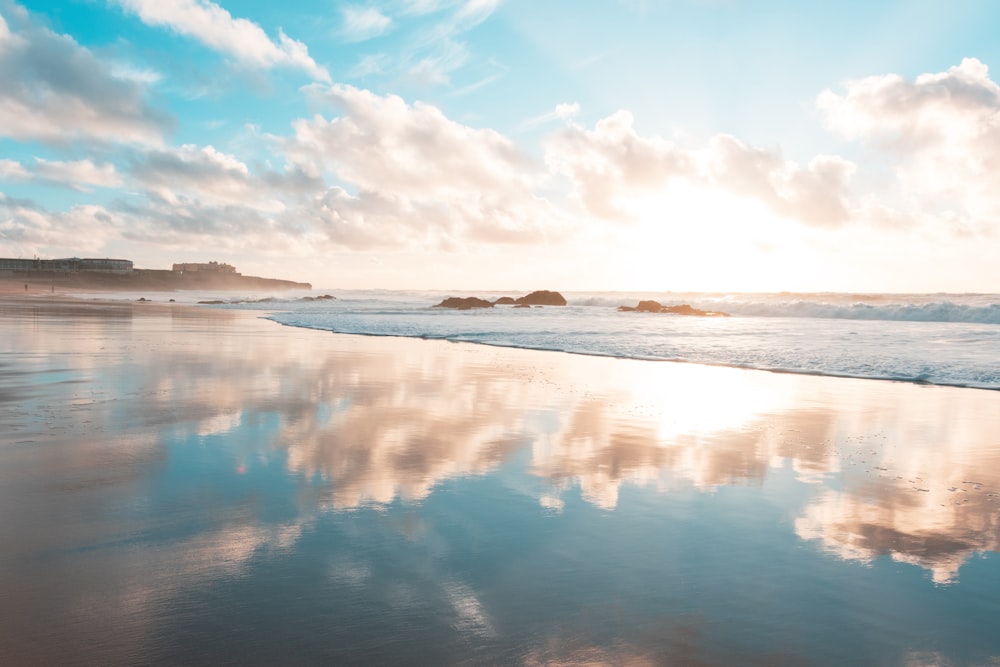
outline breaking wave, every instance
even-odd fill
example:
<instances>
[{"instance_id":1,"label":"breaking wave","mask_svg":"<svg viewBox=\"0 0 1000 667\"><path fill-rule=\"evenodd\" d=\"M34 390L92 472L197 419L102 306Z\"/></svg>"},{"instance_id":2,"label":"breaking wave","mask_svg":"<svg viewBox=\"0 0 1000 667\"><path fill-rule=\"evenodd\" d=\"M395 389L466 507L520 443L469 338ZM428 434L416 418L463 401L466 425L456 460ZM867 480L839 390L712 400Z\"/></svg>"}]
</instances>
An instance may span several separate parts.
<instances>
[{"instance_id":1,"label":"breaking wave","mask_svg":"<svg viewBox=\"0 0 1000 667\"><path fill-rule=\"evenodd\" d=\"M991 324L1000 324L1000 302L981 306L969 305L947 301L919 304L891 304L879 305L867 303L855 303L846 305L807 301L793 301L784 303L746 302L730 304L728 312L734 315L762 317L790 317L836 319L926 322L945 322Z\"/></svg>"},{"instance_id":2,"label":"breaking wave","mask_svg":"<svg viewBox=\"0 0 1000 667\"><path fill-rule=\"evenodd\" d=\"M686 304L706 310L720 310L736 316L927 322L947 322L985 324L1000 324L1000 298L996 295L928 295L766 294L735 294L731 295L695 293L643 294L629 295L623 294L580 295L570 299L570 305L594 307L616 307L622 305L633 305L640 299L654 299L667 306Z\"/></svg>"}]
</instances>

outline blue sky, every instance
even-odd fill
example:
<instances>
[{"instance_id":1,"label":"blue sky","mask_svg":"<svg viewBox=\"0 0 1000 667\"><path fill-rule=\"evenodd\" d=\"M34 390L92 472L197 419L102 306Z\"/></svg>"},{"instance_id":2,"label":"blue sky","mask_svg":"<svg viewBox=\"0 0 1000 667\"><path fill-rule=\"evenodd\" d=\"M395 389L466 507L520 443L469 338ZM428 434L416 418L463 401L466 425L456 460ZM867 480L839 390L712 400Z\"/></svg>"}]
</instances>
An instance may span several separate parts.
<instances>
[{"instance_id":1,"label":"blue sky","mask_svg":"<svg viewBox=\"0 0 1000 667\"><path fill-rule=\"evenodd\" d=\"M299 279L329 288L930 291L1000 291L1000 91L993 68L1000 67L1000 5L993 2L798 2L718 0L609 1L389 0L382 2L275 2L190 0L0 1L0 256L113 256L133 259L142 268L168 268L174 261L226 260L245 273Z\"/></svg>"}]
</instances>

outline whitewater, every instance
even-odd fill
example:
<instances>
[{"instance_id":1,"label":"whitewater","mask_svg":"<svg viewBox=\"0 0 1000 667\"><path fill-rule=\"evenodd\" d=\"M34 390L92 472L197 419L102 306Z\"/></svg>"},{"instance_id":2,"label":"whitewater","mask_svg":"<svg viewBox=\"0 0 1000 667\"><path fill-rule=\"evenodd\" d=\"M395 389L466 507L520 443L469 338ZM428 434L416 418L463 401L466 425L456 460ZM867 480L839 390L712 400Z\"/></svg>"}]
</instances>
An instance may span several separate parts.
<instances>
[{"instance_id":1,"label":"whitewater","mask_svg":"<svg viewBox=\"0 0 1000 667\"><path fill-rule=\"evenodd\" d=\"M323 290L282 295L262 303L238 303L246 300L229 294L228 303L211 307L266 310L265 317L285 325L349 334L402 336L626 358L719 365L785 372L911 382L1000 390L1000 294L739 294L604 292L600 293L562 292L569 304L563 307L514 308L509 306L463 311L432 307L448 296L479 296L492 301L502 296L522 296L524 292L362 291L327 290L336 300L302 300L323 294ZM688 304L698 309L730 313L730 317L702 317L617 311L619 305L635 306L641 299L654 299L666 306Z\"/></svg>"}]
</instances>

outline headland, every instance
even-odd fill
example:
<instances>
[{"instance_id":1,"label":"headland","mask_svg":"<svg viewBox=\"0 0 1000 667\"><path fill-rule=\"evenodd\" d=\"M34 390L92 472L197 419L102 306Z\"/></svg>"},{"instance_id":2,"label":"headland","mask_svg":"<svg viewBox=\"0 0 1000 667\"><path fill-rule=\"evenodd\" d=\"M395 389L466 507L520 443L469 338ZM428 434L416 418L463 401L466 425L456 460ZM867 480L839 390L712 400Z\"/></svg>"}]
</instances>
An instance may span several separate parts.
<instances>
[{"instance_id":1,"label":"headland","mask_svg":"<svg viewBox=\"0 0 1000 667\"><path fill-rule=\"evenodd\" d=\"M261 291L270 290L311 289L311 284L289 280L242 275L232 265L216 262L174 264L170 270L135 269L131 260L74 258L53 260L0 258L0 292L10 293L67 292L92 290L101 291L153 291L204 290L208 289Z\"/></svg>"}]
</instances>

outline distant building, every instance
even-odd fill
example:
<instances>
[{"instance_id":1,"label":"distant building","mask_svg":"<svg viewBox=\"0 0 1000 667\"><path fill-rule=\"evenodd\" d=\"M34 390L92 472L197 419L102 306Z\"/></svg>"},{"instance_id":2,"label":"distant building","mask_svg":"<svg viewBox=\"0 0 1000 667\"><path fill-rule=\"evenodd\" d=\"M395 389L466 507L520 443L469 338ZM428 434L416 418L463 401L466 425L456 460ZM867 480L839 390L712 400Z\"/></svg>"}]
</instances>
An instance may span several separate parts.
<instances>
[{"instance_id":1,"label":"distant building","mask_svg":"<svg viewBox=\"0 0 1000 667\"><path fill-rule=\"evenodd\" d=\"M237 272L235 267L229 264L212 261L206 263L174 263L171 269L175 272L186 273L218 273L236 275L242 275Z\"/></svg>"},{"instance_id":2,"label":"distant building","mask_svg":"<svg viewBox=\"0 0 1000 667\"><path fill-rule=\"evenodd\" d=\"M70 258L45 260L36 258L32 259L0 258L0 272L30 272L35 271L58 272L77 272L84 271L124 274L133 273L133 264L131 260L103 258Z\"/></svg>"}]
</instances>

